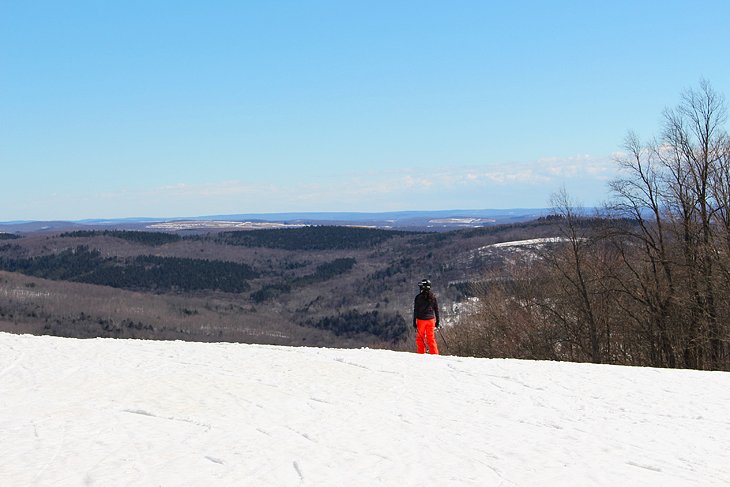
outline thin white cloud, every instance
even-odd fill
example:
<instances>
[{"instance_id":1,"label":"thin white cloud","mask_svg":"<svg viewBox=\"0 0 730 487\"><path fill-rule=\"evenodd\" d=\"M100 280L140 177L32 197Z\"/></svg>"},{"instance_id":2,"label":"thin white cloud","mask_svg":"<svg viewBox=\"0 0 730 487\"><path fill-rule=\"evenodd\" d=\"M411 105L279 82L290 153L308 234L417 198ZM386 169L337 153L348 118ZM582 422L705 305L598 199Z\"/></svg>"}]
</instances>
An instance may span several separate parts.
<instances>
[{"instance_id":1,"label":"thin white cloud","mask_svg":"<svg viewBox=\"0 0 730 487\"><path fill-rule=\"evenodd\" d=\"M612 157L604 157L598 158L588 155L577 155L571 157L561 158L555 157L543 158L537 161L538 169L542 171L551 178L587 178L605 181L614 177L617 173L617 167Z\"/></svg>"},{"instance_id":2,"label":"thin white cloud","mask_svg":"<svg viewBox=\"0 0 730 487\"><path fill-rule=\"evenodd\" d=\"M386 172L375 171L340 175L315 175L304 181L259 181L231 180L200 182L183 181L152 187L125 188L117 191L90 193L83 195L59 193L30 202L23 212L34 218L63 218L78 218L140 216L166 217L234 213L259 213L285 211L332 211L336 210L361 211L401 209L426 205L437 207L493 207L520 206L526 200L538 205L549 200L549 194L564 184L574 187L585 200L596 198L605 186L605 182L618 174L618 167L611 156L600 158L586 155L562 158L550 157L527 163L511 163L470 166L447 165L439 169L420 167L408 169L395 168ZM64 215L51 214L54 208L65 208Z\"/></svg>"},{"instance_id":3,"label":"thin white cloud","mask_svg":"<svg viewBox=\"0 0 730 487\"><path fill-rule=\"evenodd\" d=\"M179 183L170 185L166 185L151 189L149 193L160 195L169 195L189 197L219 197L243 194L253 192L263 192L267 189L259 185L233 180L210 183Z\"/></svg>"},{"instance_id":4,"label":"thin white cloud","mask_svg":"<svg viewBox=\"0 0 730 487\"><path fill-rule=\"evenodd\" d=\"M235 180L212 183L181 183L154 188L145 192L146 196L154 195L155 199L173 199L194 200L211 205L217 202L249 207L254 206L262 211L264 207L297 208L305 205L311 209L327 206L347 205L367 207L365 203L374 199L382 201L395 196L423 194L429 194L435 191L455 193L479 189L502 188L558 187L566 180L577 180L596 183L606 181L616 175L616 165L610 157L598 158L587 155L579 155L565 158L552 157L540 159L531 163L517 163L463 167L454 166L438 170L425 168L407 169L395 169L384 173L374 172L317 178L295 183L273 181L266 185L250 183Z\"/></svg>"},{"instance_id":5,"label":"thin white cloud","mask_svg":"<svg viewBox=\"0 0 730 487\"><path fill-rule=\"evenodd\" d=\"M475 186L498 186L521 185L529 186L558 184L566 179L582 179L588 181L606 181L616 175L616 165L610 157L598 158L587 155L581 155L572 157L562 158L555 157L543 158L531 163L516 163L489 165L478 167L455 167L432 173L432 180L435 181L434 186L453 188Z\"/></svg>"}]
</instances>

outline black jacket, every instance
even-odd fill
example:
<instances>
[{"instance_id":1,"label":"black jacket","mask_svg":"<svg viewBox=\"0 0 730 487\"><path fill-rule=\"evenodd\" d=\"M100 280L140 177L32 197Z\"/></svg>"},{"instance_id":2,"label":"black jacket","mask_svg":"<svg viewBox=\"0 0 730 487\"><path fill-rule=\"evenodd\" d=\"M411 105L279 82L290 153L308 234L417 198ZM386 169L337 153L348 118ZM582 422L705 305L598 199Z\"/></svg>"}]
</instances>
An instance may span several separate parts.
<instances>
[{"instance_id":1,"label":"black jacket","mask_svg":"<svg viewBox=\"0 0 730 487\"><path fill-rule=\"evenodd\" d=\"M439 324L439 312L437 300L435 296L431 293L431 300L428 299L428 295L424 293L419 293L415 298L414 302L413 325L415 328L416 324L416 319L426 320L435 319L437 324Z\"/></svg>"}]
</instances>

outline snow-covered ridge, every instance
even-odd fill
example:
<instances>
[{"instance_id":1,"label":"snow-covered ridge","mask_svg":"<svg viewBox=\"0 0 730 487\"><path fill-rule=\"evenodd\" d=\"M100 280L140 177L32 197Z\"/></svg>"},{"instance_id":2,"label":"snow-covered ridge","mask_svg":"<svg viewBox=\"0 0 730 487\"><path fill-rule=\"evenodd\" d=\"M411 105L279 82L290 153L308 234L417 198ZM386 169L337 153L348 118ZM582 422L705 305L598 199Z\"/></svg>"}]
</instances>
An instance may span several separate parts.
<instances>
[{"instance_id":1,"label":"snow-covered ridge","mask_svg":"<svg viewBox=\"0 0 730 487\"><path fill-rule=\"evenodd\" d=\"M493 218L471 218L467 217L461 218L456 217L452 218L443 218L433 219L429 220L429 223L440 224L468 225L472 225L479 226L486 223L494 223L497 221Z\"/></svg>"},{"instance_id":2,"label":"snow-covered ridge","mask_svg":"<svg viewBox=\"0 0 730 487\"><path fill-rule=\"evenodd\" d=\"M504 257L511 254L514 255L537 257L537 251L543 248L548 244L554 244L568 242L569 239L562 237L547 237L495 243L479 247L467 253L465 259L467 263L486 256L500 255Z\"/></svg>"},{"instance_id":3,"label":"snow-covered ridge","mask_svg":"<svg viewBox=\"0 0 730 487\"><path fill-rule=\"evenodd\" d=\"M542 245L550 243L559 243L568 242L569 239L562 237L553 237L549 238L541 238L531 239L516 241L504 242L493 244L479 248L481 249L494 248L517 247L529 247L538 245Z\"/></svg>"},{"instance_id":4,"label":"snow-covered ridge","mask_svg":"<svg viewBox=\"0 0 730 487\"><path fill-rule=\"evenodd\" d=\"M562 363L427 356L379 350L349 350L101 339L83 340L0 334L0 484L10 486L296 486L553 485L612 486L675 485L718 486L730 484L730 412L730 374Z\"/></svg>"},{"instance_id":5,"label":"snow-covered ridge","mask_svg":"<svg viewBox=\"0 0 730 487\"><path fill-rule=\"evenodd\" d=\"M175 221L150 224L145 227L149 229L173 231L191 230L232 229L244 230L263 229L296 228L306 226L302 224L291 224L268 222L252 222L246 221L242 222L234 221L217 221L196 220L192 221Z\"/></svg>"}]
</instances>

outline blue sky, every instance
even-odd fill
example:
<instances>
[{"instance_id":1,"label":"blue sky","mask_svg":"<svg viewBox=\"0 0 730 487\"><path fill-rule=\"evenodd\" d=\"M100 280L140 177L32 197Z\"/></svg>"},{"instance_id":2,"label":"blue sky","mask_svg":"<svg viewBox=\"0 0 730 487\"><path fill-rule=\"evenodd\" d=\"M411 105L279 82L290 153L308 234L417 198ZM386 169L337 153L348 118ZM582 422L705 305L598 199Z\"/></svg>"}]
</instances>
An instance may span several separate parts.
<instances>
[{"instance_id":1,"label":"blue sky","mask_svg":"<svg viewBox=\"0 0 730 487\"><path fill-rule=\"evenodd\" d=\"M612 159L630 128L647 140L659 131L662 109L677 104L681 92L707 78L717 91L730 96L730 64L728 60L730 1L489 2L485 1L177 1L0 1L0 220L103 218L141 216L162 217L281 211L368 211L479 208L547 207L551 194L563 186L583 205L597 205L608 198L607 181L616 174Z\"/></svg>"}]
</instances>

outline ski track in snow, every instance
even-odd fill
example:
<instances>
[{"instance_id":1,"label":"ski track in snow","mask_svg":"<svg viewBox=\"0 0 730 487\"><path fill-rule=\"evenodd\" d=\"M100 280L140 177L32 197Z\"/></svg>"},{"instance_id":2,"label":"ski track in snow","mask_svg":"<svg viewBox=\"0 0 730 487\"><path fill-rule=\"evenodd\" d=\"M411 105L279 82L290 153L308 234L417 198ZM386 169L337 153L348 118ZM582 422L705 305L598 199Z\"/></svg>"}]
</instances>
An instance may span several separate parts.
<instances>
[{"instance_id":1,"label":"ski track in snow","mask_svg":"<svg viewBox=\"0 0 730 487\"><path fill-rule=\"evenodd\" d=\"M451 485L712 486L730 485L730 412L730 374L546 362L423 356L379 350L345 350L244 345L118 340L78 340L0 334L0 486L393 486Z\"/></svg>"}]
</instances>

